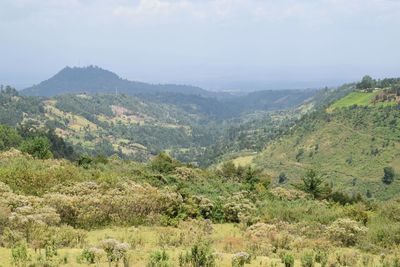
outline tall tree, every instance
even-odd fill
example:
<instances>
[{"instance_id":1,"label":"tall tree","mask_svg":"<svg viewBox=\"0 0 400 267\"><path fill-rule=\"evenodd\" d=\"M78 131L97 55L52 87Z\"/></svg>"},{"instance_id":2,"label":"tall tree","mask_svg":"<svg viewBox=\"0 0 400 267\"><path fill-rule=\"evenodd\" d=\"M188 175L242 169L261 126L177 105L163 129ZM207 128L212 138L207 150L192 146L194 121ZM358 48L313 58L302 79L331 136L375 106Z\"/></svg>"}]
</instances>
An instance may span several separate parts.
<instances>
[{"instance_id":1,"label":"tall tree","mask_svg":"<svg viewBox=\"0 0 400 267\"><path fill-rule=\"evenodd\" d=\"M308 169L306 173L301 179L303 183L299 185L298 188L310 194L315 198L317 198L321 197L324 191L323 186L323 179L317 174L315 170L311 169Z\"/></svg>"}]
</instances>

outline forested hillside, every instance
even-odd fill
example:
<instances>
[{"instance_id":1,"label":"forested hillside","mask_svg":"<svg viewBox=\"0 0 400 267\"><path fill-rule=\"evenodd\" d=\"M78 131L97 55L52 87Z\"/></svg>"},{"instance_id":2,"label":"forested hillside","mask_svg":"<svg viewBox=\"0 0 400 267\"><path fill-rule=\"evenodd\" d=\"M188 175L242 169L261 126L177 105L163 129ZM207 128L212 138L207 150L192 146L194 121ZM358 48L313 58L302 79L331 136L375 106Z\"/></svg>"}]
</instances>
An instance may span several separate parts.
<instances>
[{"instance_id":1,"label":"forested hillside","mask_svg":"<svg viewBox=\"0 0 400 267\"><path fill-rule=\"evenodd\" d=\"M284 131L280 126L287 128L298 117L291 110L310 100L316 92L311 90L301 91L292 90L280 91L264 91L240 96L226 95L222 98L210 97L205 94L189 94L171 91L159 92L152 90L120 92L107 93L113 82L123 81L114 74L96 67L83 68L66 68L54 77L42 83L60 93L80 91L84 89L74 83L81 83L90 88L99 88L93 92L105 92L96 94L81 93L77 94L56 94L52 97L39 97L25 96L29 90L24 90L22 96L10 88L2 91L1 96L3 100L1 107L5 110L12 110L15 115L11 116L9 112L3 112L0 122L13 126L24 125L28 128L43 128L51 129L60 137L64 138L77 152L92 155L117 155L122 158L144 161L164 150L168 151L181 160L204 166L215 163L226 153L239 153L244 150L259 151L267 141ZM48 92L38 95L53 95ZM70 90L68 85L78 90ZM104 87L97 87L100 83Z\"/></svg>"},{"instance_id":2,"label":"forested hillside","mask_svg":"<svg viewBox=\"0 0 400 267\"><path fill-rule=\"evenodd\" d=\"M26 95L37 96L52 96L69 93L113 93L117 92L129 94L163 92L177 92L187 94L205 95L209 96L214 94L200 88L192 86L178 85L158 85L126 80L121 78L113 72L105 70L95 66L83 67L85 68L73 67L66 67L52 77L38 84L23 90L22 93Z\"/></svg>"},{"instance_id":3,"label":"forested hillside","mask_svg":"<svg viewBox=\"0 0 400 267\"><path fill-rule=\"evenodd\" d=\"M284 176L285 183L290 184L297 182L304 171L308 169L315 169L333 186L354 194L361 192L364 196L389 197L397 195L400 191L399 179L383 180L387 172L394 173L396 177L400 170L400 156L399 152L400 144L400 118L398 82L395 80L391 83L386 84L385 80L378 83L363 88L360 82L357 86L357 90L336 101L325 109L321 109L302 118L290 132L269 144L255 162L259 166L268 170L277 183L280 176Z\"/></svg>"}]
</instances>

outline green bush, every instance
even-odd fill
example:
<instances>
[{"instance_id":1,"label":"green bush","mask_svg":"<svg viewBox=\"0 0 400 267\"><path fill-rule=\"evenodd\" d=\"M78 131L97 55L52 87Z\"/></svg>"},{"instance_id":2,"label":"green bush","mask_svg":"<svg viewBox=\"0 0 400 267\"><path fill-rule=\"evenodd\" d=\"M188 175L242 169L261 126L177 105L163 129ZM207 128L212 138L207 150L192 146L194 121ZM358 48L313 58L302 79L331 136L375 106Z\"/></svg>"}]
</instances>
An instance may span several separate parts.
<instances>
[{"instance_id":1,"label":"green bush","mask_svg":"<svg viewBox=\"0 0 400 267\"><path fill-rule=\"evenodd\" d=\"M304 267L313 267L314 265L314 253L311 251L306 251L308 252L304 252L301 257L301 266Z\"/></svg>"},{"instance_id":2,"label":"green bush","mask_svg":"<svg viewBox=\"0 0 400 267\"><path fill-rule=\"evenodd\" d=\"M319 263L322 266L320 267L325 267L327 265L328 259L328 253L325 251L321 250L317 250L315 254L315 262Z\"/></svg>"},{"instance_id":3,"label":"green bush","mask_svg":"<svg viewBox=\"0 0 400 267\"><path fill-rule=\"evenodd\" d=\"M211 245L209 241L200 241L198 242L192 246L190 252L188 252L184 253L179 256L179 266L182 267L212 267L216 266L215 261L215 256L211 247Z\"/></svg>"},{"instance_id":4,"label":"green bush","mask_svg":"<svg viewBox=\"0 0 400 267\"><path fill-rule=\"evenodd\" d=\"M394 169L391 167L385 167L384 170L384 174L382 178L383 183L388 185L392 183L394 181L395 173Z\"/></svg>"},{"instance_id":5,"label":"green bush","mask_svg":"<svg viewBox=\"0 0 400 267\"><path fill-rule=\"evenodd\" d=\"M359 260L359 254L355 251L349 250L351 251L347 251L337 252L336 255L336 260L340 265L341 266L357 266L357 264Z\"/></svg>"},{"instance_id":6,"label":"green bush","mask_svg":"<svg viewBox=\"0 0 400 267\"><path fill-rule=\"evenodd\" d=\"M49 140L45 137L34 137L33 139L29 139L22 142L20 146L20 150L33 156L36 158L41 159L48 159L53 157L53 155L51 151L51 144Z\"/></svg>"},{"instance_id":7,"label":"green bush","mask_svg":"<svg viewBox=\"0 0 400 267\"><path fill-rule=\"evenodd\" d=\"M295 258L294 257L292 253L290 252L286 252L281 255L281 260L285 267L294 267Z\"/></svg>"},{"instance_id":8,"label":"green bush","mask_svg":"<svg viewBox=\"0 0 400 267\"><path fill-rule=\"evenodd\" d=\"M367 226L368 226L368 231L367 238L365 242L374 244L383 247L387 247L389 248L400 244L400 222L396 222L382 216L380 216L371 219Z\"/></svg>"},{"instance_id":9,"label":"green bush","mask_svg":"<svg viewBox=\"0 0 400 267\"><path fill-rule=\"evenodd\" d=\"M149 260L147 264L147 267L169 267L170 265L169 260L169 256L164 250L162 251L156 251L152 253L151 254Z\"/></svg>"},{"instance_id":10,"label":"green bush","mask_svg":"<svg viewBox=\"0 0 400 267\"><path fill-rule=\"evenodd\" d=\"M96 247L91 247L89 248L85 248L78 257L77 260L78 263L94 264L98 264L102 259L105 255L105 251Z\"/></svg>"},{"instance_id":11,"label":"green bush","mask_svg":"<svg viewBox=\"0 0 400 267\"><path fill-rule=\"evenodd\" d=\"M27 264L30 258L27 247L26 243L20 243L13 247L12 246L11 252L13 264L20 267L25 267Z\"/></svg>"}]
</instances>

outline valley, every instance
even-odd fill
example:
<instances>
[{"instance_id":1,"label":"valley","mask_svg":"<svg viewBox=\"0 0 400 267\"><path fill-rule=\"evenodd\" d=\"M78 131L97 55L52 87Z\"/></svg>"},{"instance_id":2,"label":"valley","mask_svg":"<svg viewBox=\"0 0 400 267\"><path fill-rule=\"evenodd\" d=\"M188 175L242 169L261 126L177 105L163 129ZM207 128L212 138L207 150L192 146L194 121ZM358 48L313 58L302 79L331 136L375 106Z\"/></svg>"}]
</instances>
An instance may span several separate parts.
<instances>
[{"instance_id":1,"label":"valley","mask_svg":"<svg viewBox=\"0 0 400 267\"><path fill-rule=\"evenodd\" d=\"M400 229L398 198L400 191L400 138L399 79L373 80L373 87L363 87L363 81L334 88L311 91L303 90L265 91L239 96L212 97L174 92L124 93L97 92L91 93L85 91L41 96L29 96L10 87L3 87L0 96L0 252L1 266L142 266L155 267L178 266L182 267L245 266L396 266L399 259Z\"/></svg>"}]
</instances>

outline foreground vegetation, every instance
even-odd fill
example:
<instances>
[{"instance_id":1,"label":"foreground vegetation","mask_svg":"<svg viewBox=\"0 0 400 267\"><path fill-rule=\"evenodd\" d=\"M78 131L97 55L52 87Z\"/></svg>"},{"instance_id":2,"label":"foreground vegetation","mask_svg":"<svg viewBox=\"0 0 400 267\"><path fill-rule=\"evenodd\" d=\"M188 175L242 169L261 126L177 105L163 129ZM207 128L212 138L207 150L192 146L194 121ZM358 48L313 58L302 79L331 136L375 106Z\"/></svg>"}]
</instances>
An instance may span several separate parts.
<instances>
[{"instance_id":1,"label":"foreground vegetation","mask_svg":"<svg viewBox=\"0 0 400 267\"><path fill-rule=\"evenodd\" d=\"M400 234L399 203L397 199L383 202L344 195L332 188L313 170L305 173L301 182L291 189L271 186L271 178L262 171L248 167L240 167L227 163L215 170L204 170L180 163L172 159L166 154L160 154L147 164L103 158L82 157L74 163L63 159L36 159L17 150L10 150L0 154L0 203L1 255L7 259L3 265L8 267L10 262L18 266L79 266L87 264L133 266L243 266L247 262L253 266L280 266L284 261L285 266L312 266L316 261L322 266L354 266L356 262L365 266L396 266Z\"/></svg>"}]
</instances>

